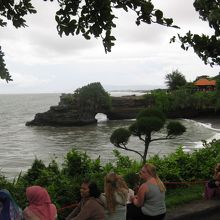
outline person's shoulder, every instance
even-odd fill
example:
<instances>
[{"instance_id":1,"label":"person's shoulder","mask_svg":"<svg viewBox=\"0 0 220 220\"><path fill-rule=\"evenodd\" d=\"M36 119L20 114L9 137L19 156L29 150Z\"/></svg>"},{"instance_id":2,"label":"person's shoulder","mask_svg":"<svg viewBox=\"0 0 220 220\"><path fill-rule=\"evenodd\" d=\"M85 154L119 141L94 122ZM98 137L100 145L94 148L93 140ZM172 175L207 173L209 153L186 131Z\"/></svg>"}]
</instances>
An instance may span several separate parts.
<instances>
[{"instance_id":1,"label":"person's shoulder","mask_svg":"<svg viewBox=\"0 0 220 220\"><path fill-rule=\"evenodd\" d=\"M101 202L101 204L105 207L107 207L107 201L105 193L101 193L100 197L99 198Z\"/></svg>"},{"instance_id":2,"label":"person's shoulder","mask_svg":"<svg viewBox=\"0 0 220 220\"><path fill-rule=\"evenodd\" d=\"M149 188L147 182L145 182L141 184L138 190L138 194L141 194L139 193L143 194L149 191Z\"/></svg>"},{"instance_id":3,"label":"person's shoulder","mask_svg":"<svg viewBox=\"0 0 220 220\"><path fill-rule=\"evenodd\" d=\"M99 198L100 200L105 202L106 201L106 197L105 193L101 193L101 194Z\"/></svg>"},{"instance_id":4,"label":"person's shoulder","mask_svg":"<svg viewBox=\"0 0 220 220\"><path fill-rule=\"evenodd\" d=\"M99 197L100 198L91 197L91 199L90 197L86 203L87 208L91 207L89 208L95 208L96 209L101 206L104 207L105 205L105 201L104 201Z\"/></svg>"},{"instance_id":5,"label":"person's shoulder","mask_svg":"<svg viewBox=\"0 0 220 220\"><path fill-rule=\"evenodd\" d=\"M147 189L148 187L148 182L145 182L140 185L139 189Z\"/></svg>"},{"instance_id":6,"label":"person's shoulder","mask_svg":"<svg viewBox=\"0 0 220 220\"><path fill-rule=\"evenodd\" d=\"M54 204L51 204L50 208L51 206L51 211L54 217L58 216L57 215L57 209L55 205Z\"/></svg>"},{"instance_id":7,"label":"person's shoulder","mask_svg":"<svg viewBox=\"0 0 220 220\"><path fill-rule=\"evenodd\" d=\"M23 216L29 216L31 212L29 208L27 206L23 211Z\"/></svg>"},{"instance_id":8,"label":"person's shoulder","mask_svg":"<svg viewBox=\"0 0 220 220\"><path fill-rule=\"evenodd\" d=\"M29 209L31 208L27 207L23 210L23 214L22 212L24 219L31 219L29 220L34 219L40 219Z\"/></svg>"},{"instance_id":9,"label":"person's shoulder","mask_svg":"<svg viewBox=\"0 0 220 220\"><path fill-rule=\"evenodd\" d=\"M127 188L121 188L121 190L124 194L128 194L129 193L129 189Z\"/></svg>"}]
</instances>

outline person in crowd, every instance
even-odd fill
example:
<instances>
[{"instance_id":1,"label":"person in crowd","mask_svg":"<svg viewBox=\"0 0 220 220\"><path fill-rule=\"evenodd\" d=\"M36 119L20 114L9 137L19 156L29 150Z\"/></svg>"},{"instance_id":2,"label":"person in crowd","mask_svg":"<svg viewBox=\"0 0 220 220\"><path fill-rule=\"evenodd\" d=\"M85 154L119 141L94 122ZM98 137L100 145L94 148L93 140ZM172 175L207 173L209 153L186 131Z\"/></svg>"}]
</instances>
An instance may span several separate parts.
<instances>
[{"instance_id":1,"label":"person in crowd","mask_svg":"<svg viewBox=\"0 0 220 220\"><path fill-rule=\"evenodd\" d=\"M104 214L104 206L103 202L99 198L101 193L96 183L85 179L81 185L80 192L81 196L81 200L78 205L65 219L66 220L103 220L105 219Z\"/></svg>"},{"instance_id":2,"label":"person in crowd","mask_svg":"<svg viewBox=\"0 0 220 220\"><path fill-rule=\"evenodd\" d=\"M204 198L209 200L210 199L219 199L220 197L220 163L217 163L214 169L214 172L213 179L209 181L205 184L205 187Z\"/></svg>"},{"instance_id":3,"label":"person in crowd","mask_svg":"<svg viewBox=\"0 0 220 220\"><path fill-rule=\"evenodd\" d=\"M218 164L215 166L214 174L213 179L214 177L216 187L218 187L220 184L220 163L216 163Z\"/></svg>"},{"instance_id":4,"label":"person in crowd","mask_svg":"<svg viewBox=\"0 0 220 220\"><path fill-rule=\"evenodd\" d=\"M136 220L152 220L150 219L157 220L162 220L164 219L166 214L165 197L165 193L166 189L163 183L158 176L156 171L156 167L152 164L147 163L141 169L139 174L140 178L144 181L141 185L138 190L137 195L131 197L131 202L137 207L137 211L133 212L133 216L129 216L128 220L129 219Z\"/></svg>"},{"instance_id":5,"label":"person in crowd","mask_svg":"<svg viewBox=\"0 0 220 220\"><path fill-rule=\"evenodd\" d=\"M4 189L3 189L1 190L0 191L0 220L21 220L22 218L22 211L20 207L17 204L13 198L8 190Z\"/></svg>"},{"instance_id":6,"label":"person in crowd","mask_svg":"<svg viewBox=\"0 0 220 220\"><path fill-rule=\"evenodd\" d=\"M127 185L122 177L113 172L111 172L105 176L104 183L104 192L101 196L102 201L104 202L105 208L105 219L108 220L125 220L126 218L126 208L128 196L129 189L128 189Z\"/></svg>"},{"instance_id":7,"label":"person in crowd","mask_svg":"<svg viewBox=\"0 0 220 220\"><path fill-rule=\"evenodd\" d=\"M26 195L29 205L25 208L23 212L23 216L25 220L55 220L57 217L57 210L55 205L53 204L52 203L49 195L46 189L40 186L36 186L38 185L34 186L31 186L26 188Z\"/></svg>"}]
</instances>

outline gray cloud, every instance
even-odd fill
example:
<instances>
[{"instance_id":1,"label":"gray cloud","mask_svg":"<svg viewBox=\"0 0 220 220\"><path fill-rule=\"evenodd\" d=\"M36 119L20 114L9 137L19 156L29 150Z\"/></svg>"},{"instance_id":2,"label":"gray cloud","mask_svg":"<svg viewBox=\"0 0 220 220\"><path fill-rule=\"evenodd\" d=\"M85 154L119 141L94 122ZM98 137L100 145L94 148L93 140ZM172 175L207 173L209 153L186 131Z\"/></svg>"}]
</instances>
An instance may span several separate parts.
<instances>
[{"instance_id":1,"label":"gray cloud","mask_svg":"<svg viewBox=\"0 0 220 220\"><path fill-rule=\"evenodd\" d=\"M192 6L193 0L178 1L176 0L152 0L157 8L161 8L167 17L173 17L176 24L183 28L179 30L158 25L152 25L142 24L137 27L135 23L135 17L130 13L124 13L118 12L117 28L113 32L117 38L116 44L112 49L111 53L105 55L101 39L95 39L88 41L80 37L72 36L60 38L57 33L54 15L56 8L55 2L34 0L34 2L38 10L38 15L32 15L27 18L28 28L17 30L10 25L6 28L0 28L0 43L5 53L5 59L9 70L14 78L14 82L6 84L0 80L0 93L33 92L71 92L78 87L97 80L106 85L129 86L159 85L164 86L164 79L165 75L177 69L185 75L187 80L194 80L196 76L206 74L211 76L218 74L220 68L216 67L212 68L204 65L200 59L190 50L186 52L181 49L179 44L169 44L169 39L177 33L184 33L189 30L208 33L210 30L207 25L200 21L197 14Z\"/></svg>"}]
</instances>

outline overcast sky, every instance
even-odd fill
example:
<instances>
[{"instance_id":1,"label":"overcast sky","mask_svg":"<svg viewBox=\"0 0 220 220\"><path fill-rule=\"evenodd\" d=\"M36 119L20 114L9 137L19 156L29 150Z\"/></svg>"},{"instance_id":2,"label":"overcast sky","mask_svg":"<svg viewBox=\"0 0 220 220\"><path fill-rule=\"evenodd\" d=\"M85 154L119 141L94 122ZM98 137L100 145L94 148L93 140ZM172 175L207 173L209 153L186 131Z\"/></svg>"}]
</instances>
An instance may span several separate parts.
<instances>
[{"instance_id":1,"label":"overcast sky","mask_svg":"<svg viewBox=\"0 0 220 220\"><path fill-rule=\"evenodd\" d=\"M5 55L5 59L7 67L13 78L13 82L7 83L0 80L0 93L34 93L55 92L59 93L72 92L76 89L92 82L101 82L105 89L131 88L150 89L154 88L165 87L165 75L177 69L185 76L187 81L193 81L197 76L202 75L216 76L219 72L219 67L211 67L204 64L192 50L186 51L182 50L179 43L170 44L169 41L172 36L178 33L185 33L190 30L194 33L213 33L207 23L200 20L198 15L193 8L193 0L186 0L182 1L172 0L152 0L156 8L163 10L166 17L172 17L175 24L181 27L181 29L167 28L156 24L150 25L142 23L138 28L135 23L135 18L132 13L127 13L117 12L118 17L117 26L113 33L117 39L116 44L112 49L111 53L105 54L101 39L86 40L82 37L78 36L59 37L56 30L56 24L54 17L56 6L55 2L34 0L34 5L39 13L26 17L28 26L27 28L16 29L10 25L6 28L0 28L0 44Z\"/></svg>"}]
</instances>

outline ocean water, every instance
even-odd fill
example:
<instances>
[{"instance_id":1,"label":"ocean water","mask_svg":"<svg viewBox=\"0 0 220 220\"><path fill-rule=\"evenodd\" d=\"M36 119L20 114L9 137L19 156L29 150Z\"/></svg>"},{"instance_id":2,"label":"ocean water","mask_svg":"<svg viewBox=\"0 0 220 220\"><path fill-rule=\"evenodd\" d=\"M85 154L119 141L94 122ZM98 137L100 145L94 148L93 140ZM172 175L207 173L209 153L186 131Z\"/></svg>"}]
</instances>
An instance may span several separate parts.
<instances>
[{"instance_id":1,"label":"ocean water","mask_svg":"<svg viewBox=\"0 0 220 220\"><path fill-rule=\"evenodd\" d=\"M98 125L89 125L82 127L26 127L25 123L33 119L36 113L48 111L50 106L57 105L59 101L60 94L20 94L18 95L0 95L0 171L6 176L10 178L16 177L21 172L25 172L31 165L35 157L42 160L47 163L55 158L61 165L67 152L73 148L78 150L85 151L92 158L96 158L100 156L102 163L115 161L112 151L114 147L109 140L111 134L116 128L129 126L134 120L121 120L111 121L107 120L105 115L97 113ZM185 151L191 151L202 146L201 140L210 140L214 138L220 138L220 129L216 128L212 128L212 124L208 122L197 122L193 120L189 120L181 119L181 122L186 126L187 130L183 135L175 139L158 142L152 142L149 148L149 155L157 154L164 155L174 151L177 147L182 146ZM128 147L143 151L143 143L133 136L130 140ZM139 159L139 156L131 152L121 150L122 154L128 155L132 158ZM124 95L129 95L130 93L124 93L120 93Z\"/></svg>"}]
</instances>

